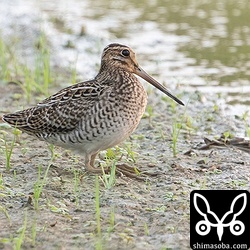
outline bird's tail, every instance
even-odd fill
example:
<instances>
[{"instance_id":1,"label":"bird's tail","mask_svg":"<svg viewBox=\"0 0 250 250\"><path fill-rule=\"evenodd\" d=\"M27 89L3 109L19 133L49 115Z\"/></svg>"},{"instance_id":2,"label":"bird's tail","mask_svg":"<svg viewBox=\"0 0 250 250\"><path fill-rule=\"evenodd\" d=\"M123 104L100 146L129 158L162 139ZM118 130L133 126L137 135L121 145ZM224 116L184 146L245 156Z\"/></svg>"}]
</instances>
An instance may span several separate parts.
<instances>
[{"instance_id":1,"label":"bird's tail","mask_svg":"<svg viewBox=\"0 0 250 250\"><path fill-rule=\"evenodd\" d=\"M21 128L25 126L27 126L27 120L29 115L27 111L25 110L23 111L19 111L15 113L7 114L3 115L2 120L7 123L8 123L12 126L17 128Z\"/></svg>"}]
</instances>

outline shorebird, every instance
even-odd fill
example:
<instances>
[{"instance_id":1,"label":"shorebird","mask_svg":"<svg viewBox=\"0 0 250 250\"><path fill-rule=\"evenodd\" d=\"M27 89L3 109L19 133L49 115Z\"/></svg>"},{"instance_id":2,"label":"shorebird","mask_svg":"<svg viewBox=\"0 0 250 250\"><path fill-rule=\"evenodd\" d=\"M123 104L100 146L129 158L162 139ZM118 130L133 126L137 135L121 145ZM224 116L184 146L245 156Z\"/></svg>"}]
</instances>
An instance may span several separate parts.
<instances>
[{"instance_id":1,"label":"shorebird","mask_svg":"<svg viewBox=\"0 0 250 250\"><path fill-rule=\"evenodd\" d=\"M85 157L85 169L89 172L98 174L101 173L101 169L94 166L95 158L100 151L114 146L125 140L137 127L147 104L147 93L135 75L139 76L167 95L178 103L184 106L183 102L176 97L166 88L146 73L139 65L136 59L134 51L127 46L115 43L113 43L104 48L101 60L101 66L99 72L94 79L78 83L63 89L39 103L34 107L3 116L3 120L16 128L51 144L75 151ZM121 164L121 171L126 175L131 176L131 171L135 173L133 168L132 170Z\"/></svg>"}]
</instances>

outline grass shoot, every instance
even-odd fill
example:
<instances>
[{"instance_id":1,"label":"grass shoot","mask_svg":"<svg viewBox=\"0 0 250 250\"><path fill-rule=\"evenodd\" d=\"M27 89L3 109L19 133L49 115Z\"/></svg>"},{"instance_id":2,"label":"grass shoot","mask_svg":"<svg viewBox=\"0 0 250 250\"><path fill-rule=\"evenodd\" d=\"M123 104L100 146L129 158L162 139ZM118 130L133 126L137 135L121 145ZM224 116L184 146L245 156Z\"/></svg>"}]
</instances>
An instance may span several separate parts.
<instances>
[{"instance_id":1,"label":"grass shoot","mask_svg":"<svg viewBox=\"0 0 250 250\"><path fill-rule=\"evenodd\" d=\"M41 177L41 166L38 167L38 178L35 184L34 185L34 190L33 194L34 200L34 206L35 210L38 210L39 206L39 199L42 192L44 186L46 182L48 173L49 172L50 164L49 164L47 168L43 177Z\"/></svg>"}]
</instances>

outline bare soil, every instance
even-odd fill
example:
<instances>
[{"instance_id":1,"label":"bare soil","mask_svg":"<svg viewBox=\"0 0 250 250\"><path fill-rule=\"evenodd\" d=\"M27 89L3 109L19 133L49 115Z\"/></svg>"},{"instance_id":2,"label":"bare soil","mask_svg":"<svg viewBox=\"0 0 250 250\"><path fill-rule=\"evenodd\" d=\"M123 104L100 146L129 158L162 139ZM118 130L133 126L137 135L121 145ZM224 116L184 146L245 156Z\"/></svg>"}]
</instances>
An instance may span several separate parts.
<instances>
[{"instance_id":1,"label":"bare soil","mask_svg":"<svg viewBox=\"0 0 250 250\"><path fill-rule=\"evenodd\" d=\"M112 189L107 189L99 178L100 188L101 241L98 237L96 210L96 177L85 173L82 158L60 148L55 148L55 158L51 163L51 154L47 144L23 133L18 136L12 153L10 170L6 170L5 141L9 147L13 138L13 129L0 122L0 249L15 249L15 245L23 230L24 231L22 249L102 249L98 245L105 249L141 249L145 250L160 249L189 249L189 198L191 190L202 189L241 189L250 190L250 160L249 153L232 146L209 147L205 150L198 150L204 145L204 137L217 138L227 131L236 136L245 136L245 124L241 117L233 116L226 116L224 108L219 105L220 101L214 94L204 96L199 93L181 93L181 98L187 103L186 107L175 106L155 90L150 89L148 104L150 108L134 133L120 148L126 148L129 144L135 156L135 164L126 154L118 161L128 163L143 170L158 173L144 181L118 176ZM11 8L2 8L4 24L3 35L7 33L9 47L16 46L15 55L26 63L34 64L34 47L40 35L41 22L36 18L44 16L28 8L26 12L15 12L16 8L12 6ZM91 74L100 55L100 44L107 40L96 34L80 36L76 34L66 34L62 31L53 29L50 33L51 45L57 40L55 46L51 49L51 53L69 56L71 52L65 41L79 41L81 52L85 51L81 74ZM0 82L0 115L28 107L22 89L17 84ZM41 168L41 180L49 164L49 172L39 200L39 210L34 210L34 188L39 177L39 168ZM182 125L177 142L178 154L174 158L172 150L172 128L175 121ZM75 60L67 60L63 57L52 58L52 65L56 68ZM50 95L68 84L63 78L50 87ZM36 104L42 97L34 95L30 104ZM70 71L69 67L59 71L58 75ZM100 153L100 161L105 162L104 153ZM26 229L24 230L25 218L27 218Z\"/></svg>"},{"instance_id":2,"label":"bare soil","mask_svg":"<svg viewBox=\"0 0 250 250\"><path fill-rule=\"evenodd\" d=\"M157 90L156 91L149 94L149 104L153 109L152 116L145 115L136 131L122 147L129 143L135 153L136 163L129 163L143 170L157 173L156 177L151 177L144 181L140 181L124 177L117 177L115 186L110 189L106 189L100 180L100 202L102 245L103 249L189 249L189 196L191 191L197 189L245 189L250 190L250 158L248 153L233 147L212 147L207 150L198 150L204 143L204 136L213 138L228 130L235 135L244 133L244 126L242 121L234 117L226 117L222 115L223 110L214 111L215 100L202 102L196 96L190 99L186 109L181 107L171 108L170 102L163 101ZM25 134L21 134L14 147L11 159L11 168L8 172L5 167L4 142L1 140L0 169L2 181L0 185L0 249L13 249L15 238L20 236L20 231L24 224L25 215L27 215L27 224L22 249L95 249L98 244L95 192L95 175L85 174L81 157L59 148L54 149L56 156L51 165L39 202L39 210L34 210L34 186L38 178L38 170L41 166L43 176L51 160L51 156L47 144ZM0 83L0 104L2 113L11 112L27 105L21 96L14 98L14 94L22 93L21 88L13 84ZM172 124L185 114L185 118L181 119L182 127L177 143L178 155L174 157L171 149L172 141ZM13 129L1 125L1 131L6 131L8 144L13 139ZM126 162L130 160L125 155L120 161ZM76 174L80 181L77 186L75 180ZM32 245L32 238L36 240ZM189 92L182 96L187 97ZM114 218L114 224L112 220L112 214Z\"/></svg>"}]
</instances>

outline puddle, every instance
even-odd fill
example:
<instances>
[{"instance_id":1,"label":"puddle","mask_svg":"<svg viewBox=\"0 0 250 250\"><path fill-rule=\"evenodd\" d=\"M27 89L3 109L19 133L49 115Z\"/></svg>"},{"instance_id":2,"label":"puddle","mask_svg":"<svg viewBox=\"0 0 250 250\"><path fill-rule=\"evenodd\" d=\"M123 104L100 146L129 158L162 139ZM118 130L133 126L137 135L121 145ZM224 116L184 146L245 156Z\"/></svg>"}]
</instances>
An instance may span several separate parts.
<instances>
[{"instance_id":1,"label":"puddle","mask_svg":"<svg viewBox=\"0 0 250 250\"><path fill-rule=\"evenodd\" d=\"M45 144L24 133L16 144L11 157L12 171L7 171L5 165L5 155L0 152L1 205L3 208L0 217L1 224L0 237L5 240L0 244L0 248L9 249L24 235L23 249L94 249L100 245L103 249L189 249L189 192L194 189L250 189L249 154L245 151L229 147L214 147L208 150L198 150L204 145L203 138L222 134L226 131L231 131L239 136L245 136L246 129L242 119L229 119L224 113L242 115L249 107L249 32L247 32L250 21L248 0L201 1L181 0L141 1L79 0L65 1L42 1L1 0L0 34L10 46L15 49L16 57L21 59L31 67L34 62L34 46L43 28L50 41L52 66L69 69L76 66L78 75L84 80L93 77L97 72L103 47L112 41L127 44L136 51L141 66L161 82L166 83L171 90L177 88L174 93L184 92L184 98L198 98L197 90L202 93L203 103L191 102L183 116L184 109L178 109L151 94L152 120L149 114L142 119L138 128L128 141L130 152L135 152L136 160L135 166L150 172L155 171L158 175L142 183L131 179L117 178L116 187L109 190L102 185L100 192L101 228L102 238L98 233L95 177L81 171L83 159L59 148L56 149L56 159L50 167L47 181L39 201L39 210L35 211L31 203L33 190L47 168L51 156ZM0 84L0 106L5 112L16 110L20 102L9 97L16 91L16 85L10 83L8 88ZM182 117L183 128L178 139L178 157L173 157L173 124L177 124L178 117ZM216 112L214 105L216 99L220 105L227 108ZM22 223L28 208L27 231ZM12 133L3 133L8 135L8 146L12 143ZM134 163L125 159L127 163ZM3 150L6 146L0 145Z\"/></svg>"},{"instance_id":2,"label":"puddle","mask_svg":"<svg viewBox=\"0 0 250 250\"><path fill-rule=\"evenodd\" d=\"M52 51L55 62L61 66L71 67L76 64L77 72L85 79L93 77L98 69L100 54L104 46L111 42L118 42L130 45L137 53L139 62L143 68L156 76L159 81L164 82L172 89L180 84L180 89L191 93L197 90L212 96L220 95L222 99L220 103L226 106L229 113L234 114L243 113L248 110L250 101L249 97L250 87L249 83L250 71L249 57L250 53L250 18L249 14L250 4L248 0L243 0L239 2L231 1L209 1L205 2L183 1L147 1L141 4L134 0L117 2L107 1L84 1L74 0L70 2L63 0L59 3L46 0L38 1L30 1L24 5L22 1L15 0L10 3L6 1L1 1L2 16L0 20L2 25L2 34L9 36L11 32L10 28L20 32L21 43L27 47L31 44L33 35L39 32L39 28L43 28L50 39L53 47ZM70 48L66 46L69 42L74 46Z\"/></svg>"}]
</instances>

